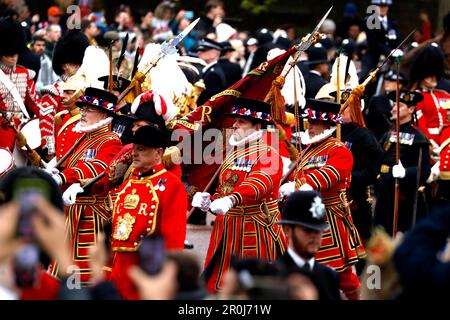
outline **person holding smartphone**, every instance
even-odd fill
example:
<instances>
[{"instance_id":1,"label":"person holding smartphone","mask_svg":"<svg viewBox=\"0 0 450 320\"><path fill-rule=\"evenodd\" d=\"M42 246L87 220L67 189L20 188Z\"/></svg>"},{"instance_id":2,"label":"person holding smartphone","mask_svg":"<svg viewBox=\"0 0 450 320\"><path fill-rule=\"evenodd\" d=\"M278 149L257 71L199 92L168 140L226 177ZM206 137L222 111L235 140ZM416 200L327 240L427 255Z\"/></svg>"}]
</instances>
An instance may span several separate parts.
<instances>
[{"instance_id":1,"label":"person holding smartphone","mask_svg":"<svg viewBox=\"0 0 450 320\"><path fill-rule=\"evenodd\" d=\"M131 266L140 265L140 249L143 241L146 237L160 235L164 241L164 250L183 250L186 232L187 195L183 184L177 176L165 169L162 163L162 158L169 139L162 130L151 124L138 129L132 138L133 146L132 154L134 171L131 177L123 183L118 193L113 212L112 234L111 239L112 262L110 279L117 286L122 299L138 299L139 295L134 283L128 276L128 270Z\"/></svg>"}]
</instances>

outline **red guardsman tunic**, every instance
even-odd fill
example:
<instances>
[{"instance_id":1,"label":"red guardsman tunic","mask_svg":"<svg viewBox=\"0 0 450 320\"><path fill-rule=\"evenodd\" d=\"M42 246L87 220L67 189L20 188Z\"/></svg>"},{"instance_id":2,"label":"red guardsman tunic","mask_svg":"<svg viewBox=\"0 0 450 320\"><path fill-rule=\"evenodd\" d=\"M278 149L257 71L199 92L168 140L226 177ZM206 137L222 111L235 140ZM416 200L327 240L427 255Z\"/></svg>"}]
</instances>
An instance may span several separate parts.
<instances>
[{"instance_id":1,"label":"red guardsman tunic","mask_svg":"<svg viewBox=\"0 0 450 320\"><path fill-rule=\"evenodd\" d=\"M29 76L29 71L25 68L17 64L14 68L9 68L0 63L0 67L5 74L15 85L29 113L31 118L33 113L36 117L39 116L41 109L41 102L35 90L35 83ZM11 93L9 93L7 87L2 83L0 83L0 109L7 112L8 117L13 117L16 128L19 129L20 119L23 114L18 105L15 101ZM5 124L0 121L0 147L8 148L12 151L14 149L15 141L15 136L14 131Z\"/></svg>"},{"instance_id":2,"label":"red guardsman tunic","mask_svg":"<svg viewBox=\"0 0 450 320\"><path fill-rule=\"evenodd\" d=\"M42 108L39 117L41 133L41 147L49 149L49 152L52 148L56 148L56 146L51 146L51 144L55 142L57 136L58 130L54 120L57 113L65 109L64 108L61 103L61 86L62 82L57 82L53 84L45 87L40 91L42 96L41 101ZM57 148L55 150L58 155Z\"/></svg>"},{"instance_id":3,"label":"red guardsman tunic","mask_svg":"<svg viewBox=\"0 0 450 320\"><path fill-rule=\"evenodd\" d=\"M346 210L340 197L344 197L346 190L350 186L353 163L353 157L351 152L346 148L344 144L335 139L330 137L320 142L310 145L303 150L297 178L301 185L306 183L312 186L315 190L319 191L324 201L326 207L328 224L330 224L330 229L323 234L321 247L316 255L317 261L333 268L337 271L342 271L355 263L359 260L358 255L361 259L365 254L361 239L353 223L350 209Z\"/></svg>"},{"instance_id":4,"label":"red guardsman tunic","mask_svg":"<svg viewBox=\"0 0 450 320\"><path fill-rule=\"evenodd\" d=\"M88 284L91 272L89 264L89 257L88 250L95 244L98 232L103 230L103 223L111 218L111 206L107 196L103 191L103 189L94 184L87 195L83 194L78 196L74 205L66 207L66 215L74 262L80 268L81 274L81 284ZM85 134L78 146L72 154L67 160L65 169L59 174L62 181L62 187L66 188L74 183L78 183L83 180L92 178L103 172L113 158L120 150L122 145L118 136L110 131L109 125L106 125L92 132ZM58 271L53 268L53 273Z\"/></svg>"},{"instance_id":5,"label":"red guardsman tunic","mask_svg":"<svg viewBox=\"0 0 450 320\"><path fill-rule=\"evenodd\" d=\"M61 118L61 122L59 125L55 122L55 132L56 140L55 138L56 159L57 161L62 158L82 135L82 133L74 132L73 130L76 124L80 120L81 116L79 113L73 111L69 113L68 109L58 113L55 117L56 119ZM66 165L67 161L64 161L60 166L64 168Z\"/></svg>"},{"instance_id":6,"label":"red guardsman tunic","mask_svg":"<svg viewBox=\"0 0 450 320\"><path fill-rule=\"evenodd\" d=\"M441 90L421 90L420 92L423 94L424 98L421 102L417 104L416 111L418 122L418 126L425 134L429 139L436 143L434 146L439 146L443 142L440 138L441 132L446 122L446 112L444 106L450 99L450 94Z\"/></svg>"},{"instance_id":7,"label":"red guardsman tunic","mask_svg":"<svg viewBox=\"0 0 450 320\"><path fill-rule=\"evenodd\" d=\"M207 287L212 293L221 288L223 277L229 268L231 256L244 257L255 257L272 261L284 253L286 246L286 240L281 227L276 223L280 218L277 201L279 186L282 175L282 161L278 153L259 139L245 148L237 148L224 160L219 176L219 185L216 193L212 196L212 200L226 196L232 196L236 205L224 215L217 215L211 235L209 247L205 263L205 274L207 281ZM267 205L268 213L264 209L264 204Z\"/></svg>"},{"instance_id":8,"label":"red guardsman tunic","mask_svg":"<svg viewBox=\"0 0 450 320\"><path fill-rule=\"evenodd\" d=\"M134 170L132 177L123 183L114 205L111 241L112 261L111 279L118 289L123 299L138 299L139 295L132 281L128 276L127 271L130 266L139 264L139 256L138 252L141 239L145 236L159 234L164 238L166 250L183 250L186 233L186 223L187 197L184 186L178 177L164 169L163 165L159 164L145 174L139 174Z\"/></svg>"}]
</instances>

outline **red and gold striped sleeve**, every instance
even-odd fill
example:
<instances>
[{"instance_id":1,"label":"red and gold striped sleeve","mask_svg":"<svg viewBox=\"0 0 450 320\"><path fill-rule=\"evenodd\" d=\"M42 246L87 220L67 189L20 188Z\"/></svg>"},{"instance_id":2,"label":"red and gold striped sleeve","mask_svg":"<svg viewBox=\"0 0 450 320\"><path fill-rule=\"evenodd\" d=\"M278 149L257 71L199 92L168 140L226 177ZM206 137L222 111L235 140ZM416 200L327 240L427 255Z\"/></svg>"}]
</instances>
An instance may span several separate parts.
<instances>
[{"instance_id":1,"label":"red and gold striped sleeve","mask_svg":"<svg viewBox=\"0 0 450 320\"><path fill-rule=\"evenodd\" d=\"M278 192L280 181L282 177L282 160L278 153L271 149L259 157L252 169L245 179L234 190L229 196L233 198L235 206L259 201L266 198L270 193L275 200L278 196Z\"/></svg>"},{"instance_id":2,"label":"red and gold striped sleeve","mask_svg":"<svg viewBox=\"0 0 450 320\"><path fill-rule=\"evenodd\" d=\"M329 189L336 186L342 179L349 179L353 165L353 157L350 151L343 145L342 146L336 147L328 151L328 158L324 166L316 169L308 170L307 173L301 181L310 185L317 191L321 191ZM351 182L347 180L348 184Z\"/></svg>"},{"instance_id":3,"label":"red and gold striped sleeve","mask_svg":"<svg viewBox=\"0 0 450 320\"><path fill-rule=\"evenodd\" d=\"M122 145L118 138L109 137L91 148L93 149L97 149L97 153L94 158L93 158L88 161L78 161L75 166L64 169L59 175L60 175L63 184L70 184L79 182L84 179L90 179L98 175L104 171L115 156L120 152Z\"/></svg>"}]
</instances>

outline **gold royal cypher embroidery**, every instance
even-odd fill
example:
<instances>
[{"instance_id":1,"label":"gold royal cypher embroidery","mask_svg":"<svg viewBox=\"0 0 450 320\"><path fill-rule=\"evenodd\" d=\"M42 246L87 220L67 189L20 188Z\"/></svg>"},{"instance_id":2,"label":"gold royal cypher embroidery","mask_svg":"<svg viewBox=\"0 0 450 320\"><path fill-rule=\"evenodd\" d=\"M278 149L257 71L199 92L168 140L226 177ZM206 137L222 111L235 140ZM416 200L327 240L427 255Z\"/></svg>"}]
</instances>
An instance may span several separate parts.
<instances>
[{"instance_id":1,"label":"gold royal cypher embroidery","mask_svg":"<svg viewBox=\"0 0 450 320\"><path fill-rule=\"evenodd\" d=\"M119 217L113 234L113 238L117 240L124 241L128 239L133 229L133 226L136 220L135 217L131 216L128 212L123 217Z\"/></svg>"}]
</instances>

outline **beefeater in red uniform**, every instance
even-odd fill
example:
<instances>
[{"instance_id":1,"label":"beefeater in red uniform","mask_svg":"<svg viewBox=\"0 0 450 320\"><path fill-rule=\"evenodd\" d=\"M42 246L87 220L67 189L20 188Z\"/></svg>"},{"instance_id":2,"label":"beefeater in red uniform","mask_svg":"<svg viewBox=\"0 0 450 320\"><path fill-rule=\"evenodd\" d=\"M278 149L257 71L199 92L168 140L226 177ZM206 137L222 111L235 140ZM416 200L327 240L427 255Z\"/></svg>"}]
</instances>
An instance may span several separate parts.
<instances>
[{"instance_id":1,"label":"beefeater in red uniform","mask_svg":"<svg viewBox=\"0 0 450 320\"><path fill-rule=\"evenodd\" d=\"M167 134L155 126L143 126L137 130L132 139L133 143L133 163L134 169L132 177L123 183L119 191L114 205L111 244L112 257L111 280L116 286L123 299L140 299L137 289L127 273L130 266L139 265L139 249L142 238L151 235L162 235L167 250L183 250L186 233L186 222L187 196L184 185L178 177L165 169L162 163L163 154L168 141Z\"/></svg>"},{"instance_id":2,"label":"beefeater in red uniform","mask_svg":"<svg viewBox=\"0 0 450 320\"><path fill-rule=\"evenodd\" d=\"M229 141L232 149L221 166L219 177L219 184L215 194L211 196L207 193L196 193L191 205L205 211L210 210L217 215L211 235L209 247L205 263L204 276L207 282L207 289L213 293L221 289L223 278L230 266L230 260L232 256L243 257L255 257L265 260L273 261L285 252L286 244L284 233L277 223L280 218L277 199L279 186L283 167L281 158L277 151L263 141L264 128L271 122L270 105L261 101L244 98L237 98L233 105L230 116L236 118L233 128L234 132Z\"/></svg>"},{"instance_id":3,"label":"beefeater in red uniform","mask_svg":"<svg viewBox=\"0 0 450 320\"><path fill-rule=\"evenodd\" d=\"M113 94L96 88L86 88L84 96L76 104L81 110L81 121L75 126L75 130L83 133L82 137L77 140L75 149L67 159L65 168L60 172L53 175L54 179L66 190L63 195L63 199L66 205L66 214L74 262L80 268L81 280L82 285L89 284L90 274L89 259L89 248L97 242L97 233L103 230L104 223L110 219L112 206L109 202L107 195L101 187L93 185L91 189L85 191L79 184L102 173L113 158L120 150L122 145L117 135L111 132L110 124L112 120L114 104L118 100ZM57 273L57 268L52 268L52 272Z\"/></svg>"},{"instance_id":4,"label":"beefeater in red uniform","mask_svg":"<svg viewBox=\"0 0 450 320\"><path fill-rule=\"evenodd\" d=\"M25 46L24 33L20 25L9 18L2 18L0 21L0 37L3 43L0 49L0 109L6 112L7 120L1 115L0 122L0 147L7 148L12 151L15 145L15 132L7 125L12 121L16 129L19 129L19 125L32 118L39 116L41 109L41 102L35 90L35 84L29 70L24 67L17 64L18 58L18 54L25 50Z\"/></svg>"},{"instance_id":5,"label":"beefeater in red uniform","mask_svg":"<svg viewBox=\"0 0 450 320\"><path fill-rule=\"evenodd\" d=\"M358 232L354 226L349 206L346 197L346 190L350 186L353 163L353 156L343 143L332 137L336 123L341 123L343 118L339 115L340 105L334 102L309 99L303 117L308 118L309 128L302 136L302 143L307 145L300 156L301 160L294 175L295 180L280 186L280 196L288 196L297 189L302 190L316 190L320 192L326 207L328 222L331 228L323 234L321 247L316 256L317 261L333 268L339 273L340 287L348 299L357 299L359 295L360 284L357 276L352 271L352 266L361 258L365 256L364 248Z\"/></svg>"}]
</instances>

